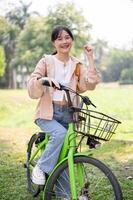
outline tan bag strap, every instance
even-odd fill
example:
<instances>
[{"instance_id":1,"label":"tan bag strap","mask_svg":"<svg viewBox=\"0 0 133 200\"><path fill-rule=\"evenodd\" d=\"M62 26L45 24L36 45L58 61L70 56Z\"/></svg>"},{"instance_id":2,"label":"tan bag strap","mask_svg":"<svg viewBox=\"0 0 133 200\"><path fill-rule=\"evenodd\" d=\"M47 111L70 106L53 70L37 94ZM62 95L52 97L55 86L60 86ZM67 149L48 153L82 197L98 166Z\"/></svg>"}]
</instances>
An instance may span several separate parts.
<instances>
[{"instance_id":1,"label":"tan bag strap","mask_svg":"<svg viewBox=\"0 0 133 200\"><path fill-rule=\"evenodd\" d=\"M79 81L80 77L80 63L77 63L76 65L75 74L78 78Z\"/></svg>"}]
</instances>

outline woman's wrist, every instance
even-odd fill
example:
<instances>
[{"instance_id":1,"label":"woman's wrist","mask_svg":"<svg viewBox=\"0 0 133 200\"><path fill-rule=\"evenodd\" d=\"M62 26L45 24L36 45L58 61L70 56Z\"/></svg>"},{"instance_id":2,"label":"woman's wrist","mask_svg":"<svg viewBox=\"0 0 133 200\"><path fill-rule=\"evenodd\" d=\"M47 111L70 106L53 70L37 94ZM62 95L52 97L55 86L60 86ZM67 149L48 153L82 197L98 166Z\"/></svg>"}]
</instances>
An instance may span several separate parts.
<instances>
[{"instance_id":1,"label":"woman's wrist","mask_svg":"<svg viewBox=\"0 0 133 200\"><path fill-rule=\"evenodd\" d=\"M87 56L89 63L89 70L96 70L96 68L94 62L93 55L89 56Z\"/></svg>"}]
</instances>

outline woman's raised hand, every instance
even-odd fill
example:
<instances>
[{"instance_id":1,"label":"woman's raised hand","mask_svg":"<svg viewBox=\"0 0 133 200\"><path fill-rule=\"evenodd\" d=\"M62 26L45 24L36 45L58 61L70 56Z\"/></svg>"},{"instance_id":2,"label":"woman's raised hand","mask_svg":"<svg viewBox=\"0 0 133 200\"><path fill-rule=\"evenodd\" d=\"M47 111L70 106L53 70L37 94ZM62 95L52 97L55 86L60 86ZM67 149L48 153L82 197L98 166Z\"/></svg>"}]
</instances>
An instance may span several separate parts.
<instances>
[{"instance_id":1,"label":"woman's raised hand","mask_svg":"<svg viewBox=\"0 0 133 200\"><path fill-rule=\"evenodd\" d=\"M84 45L84 50L87 57L93 57L93 50L92 46L88 45Z\"/></svg>"}]
</instances>

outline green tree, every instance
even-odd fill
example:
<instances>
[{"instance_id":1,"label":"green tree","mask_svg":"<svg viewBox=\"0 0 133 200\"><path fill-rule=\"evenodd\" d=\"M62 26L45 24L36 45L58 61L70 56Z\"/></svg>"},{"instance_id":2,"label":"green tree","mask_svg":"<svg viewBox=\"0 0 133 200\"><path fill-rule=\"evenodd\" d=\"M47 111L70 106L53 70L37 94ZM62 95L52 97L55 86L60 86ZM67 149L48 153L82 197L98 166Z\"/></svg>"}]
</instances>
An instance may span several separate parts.
<instances>
[{"instance_id":1,"label":"green tree","mask_svg":"<svg viewBox=\"0 0 133 200\"><path fill-rule=\"evenodd\" d=\"M123 69L128 69L132 68L133 64L133 54L132 50L119 49L113 48L114 49L110 49L110 50L106 56L102 64L105 66L104 70L102 71L103 75L103 81L111 82L114 81L119 81L120 79L121 73Z\"/></svg>"},{"instance_id":2,"label":"green tree","mask_svg":"<svg viewBox=\"0 0 133 200\"><path fill-rule=\"evenodd\" d=\"M21 68L26 67L28 73L30 73L32 71L35 64L38 60L38 59L42 57L44 53L48 53L47 48L48 50L47 43L47 39L46 30L47 24L46 26L46 21L45 17L39 17L35 18L30 18L27 22L23 31L22 30L18 38L16 54L15 58L12 61L12 65L16 66L21 65Z\"/></svg>"},{"instance_id":3,"label":"green tree","mask_svg":"<svg viewBox=\"0 0 133 200\"><path fill-rule=\"evenodd\" d=\"M120 84L133 84L133 68L128 68L130 69L125 68L127 69L123 69L121 73L120 80Z\"/></svg>"},{"instance_id":4,"label":"green tree","mask_svg":"<svg viewBox=\"0 0 133 200\"><path fill-rule=\"evenodd\" d=\"M5 81L6 86L10 88L14 87L14 82L15 80L13 74L14 76L14 72L12 67L11 69L11 60L13 59L15 52L16 39L19 32L18 28L17 26L12 24L9 22L7 22L6 32L5 30L4 34L0 34L0 37L1 43L4 48L5 55L6 61L5 77L6 83Z\"/></svg>"},{"instance_id":5,"label":"green tree","mask_svg":"<svg viewBox=\"0 0 133 200\"><path fill-rule=\"evenodd\" d=\"M18 38L19 35L24 28L24 26L28 18L30 17L29 8L31 4L32 3L26 4L24 4L21 0L19 6L15 6L14 9L6 13L5 18L3 21L7 26L4 32L2 29L2 34L0 34L0 39L1 43L4 47L6 59L6 70L5 77L6 81L5 83L8 88L15 88L16 86L16 65L13 65L13 61L15 60L16 52L16 46ZM0 25L2 24L1 22Z\"/></svg>"},{"instance_id":6,"label":"green tree","mask_svg":"<svg viewBox=\"0 0 133 200\"><path fill-rule=\"evenodd\" d=\"M14 25L13 25L9 22L3 17L0 17L0 43L3 47L4 48L5 60L6 64L5 75L4 79L2 77L2 83L4 86L4 81L5 79L5 85L7 86L11 85L11 80L12 74L11 76L10 62L12 58L12 56L14 53L15 42L17 34L17 27ZM0 80L1 82L1 78Z\"/></svg>"},{"instance_id":7,"label":"green tree","mask_svg":"<svg viewBox=\"0 0 133 200\"><path fill-rule=\"evenodd\" d=\"M5 57L4 50L2 46L0 46L0 76L4 76L3 75L5 71L5 65L6 67L5 61Z\"/></svg>"}]
</instances>

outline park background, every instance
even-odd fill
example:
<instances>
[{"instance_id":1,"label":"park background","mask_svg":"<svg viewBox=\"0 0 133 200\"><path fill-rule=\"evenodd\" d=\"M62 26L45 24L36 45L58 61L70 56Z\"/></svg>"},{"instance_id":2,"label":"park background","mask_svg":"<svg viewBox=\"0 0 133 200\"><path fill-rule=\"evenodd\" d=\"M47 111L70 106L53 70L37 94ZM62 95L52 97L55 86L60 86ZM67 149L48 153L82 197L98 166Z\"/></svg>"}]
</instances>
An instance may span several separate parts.
<instances>
[{"instance_id":1,"label":"park background","mask_svg":"<svg viewBox=\"0 0 133 200\"><path fill-rule=\"evenodd\" d=\"M123 122L118 128L117 133L109 143L103 145L99 150L94 150L94 156L104 161L112 170L116 175L121 184L125 200L132 200L133 186L133 128L133 73L133 37L132 16L131 9L133 9L133 1L129 0L125 0L121 1L117 0L108 5L104 0L99 1L93 0L93 7L95 7L95 12L90 17L90 21L85 12L84 7L88 8L89 13L89 2L92 9L92 2L86 0L68 1L51 1L43 4L42 1L20 1L0 0L0 200L30 200L34 198L27 192L26 179L26 173L23 167L26 157L26 147L29 139L32 134L39 130L33 123L34 112L37 101L29 98L26 88L26 82L29 75L33 70L37 62L44 54L48 54L54 51L50 39L51 31L54 26L62 24L68 26L72 31L75 37L74 46L72 50L72 54L80 58L84 64L88 67L83 51L82 46L87 43L91 44L94 49L94 57L95 63L102 75L102 81L94 91L87 92L87 94L97 106L97 110L105 113ZM111 12L107 12L110 6ZM124 12L121 11L124 5ZM94 20L99 18L99 22ZM117 18L115 15L117 12ZM93 18L95 23L93 24Z\"/></svg>"}]
</instances>

